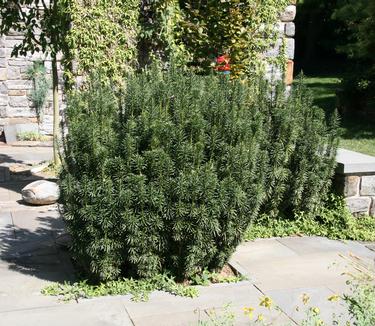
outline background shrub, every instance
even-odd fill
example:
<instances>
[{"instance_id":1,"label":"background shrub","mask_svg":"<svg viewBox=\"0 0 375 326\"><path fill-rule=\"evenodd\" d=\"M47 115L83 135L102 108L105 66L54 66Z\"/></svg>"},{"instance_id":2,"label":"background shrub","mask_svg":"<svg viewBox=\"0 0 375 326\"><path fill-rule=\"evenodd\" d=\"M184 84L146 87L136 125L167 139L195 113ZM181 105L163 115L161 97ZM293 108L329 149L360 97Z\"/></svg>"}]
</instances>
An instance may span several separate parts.
<instances>
[{"instance_id":1,"label":"background shrub","mask_svg":"<svg viewBox=\"0 0 375 326\"><path fill-rule=\"evenodd\" d=\"M341 87L342 89L339 95L340 105L344 115L362 114L367 118L375 118L375 59L374 55L375 45L375 2L370 0L338 0L336 8L333 13L332 18L338 21L342 26L339 32L342 36L341 41L337 48L338 52L346 55L348 59L346 70Z\"/></svg>"},{"instance_id":2,"label":"background shrub","mask_svg":"<svg viewBox=\"0 0 375 326\"><path fill-rule=\"evenodd\" d=\"M214 269L223 265L240 242L251 221L257 217L259 211L286 212L314 209L325 194L334 166L335 136L327 126L320 110L311 107L311 102L305 98L303 87L298 86L289 98L285 98L285 89L281 86L273 94L265 82L249 84L210 76L184 75L177 71L161 72L155 69L129 78L125 90L117 92L94 81L87 88L70 99L67 111L69 132L64 143L65 156L61 180L62 198L67 226L73 238L73 253L91 274L102 280L114 279L124 274L146 278L166 271L183 278L193 275L205 269Z\"/></svg>"}]
</instances>

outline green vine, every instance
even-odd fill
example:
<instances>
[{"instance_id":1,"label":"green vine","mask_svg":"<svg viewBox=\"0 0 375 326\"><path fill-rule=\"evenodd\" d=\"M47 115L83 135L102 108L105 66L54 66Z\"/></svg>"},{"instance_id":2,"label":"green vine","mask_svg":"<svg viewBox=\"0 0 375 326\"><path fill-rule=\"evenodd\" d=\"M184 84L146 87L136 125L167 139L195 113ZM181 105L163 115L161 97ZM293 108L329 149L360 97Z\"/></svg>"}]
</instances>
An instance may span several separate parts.
<instances>
[{"instance_id":1,"label":"green vine","mask_svg":"<svg viewBox=\"0 0 375 326\"><path fill-rule=\"evenodd\" d=\"M65 0L58 4L62 19L70 26L61 36L62 63L64 67L67 89L73 87L80 76L84 77L96 70L101 70L101 76L121 85L125 75L138 68L142 68L156 59L166 63L172 62L181 67L189 67L199 73L210 73L217 57L223 54L230 55L232 77L249 76L263 72L267 64L277 62L277 66L284 67L286 60L282 53L276 58L268 58L264 53L274 45L279 37L276 26L280 14L290 0L189 0L185 1L179 0Z\"/></svg>"},{"instance_id":2,"label":"green vine","mask_svg":"<svg viewBox=\"0 0 375 326\"><path fill-rule=\"evenodd\" d=\"M72 83L76 76L84 76L98 69L109 79L121 84L124 75L132 71L136 65L138 25L139 1L135 0L129 0L125 1L119 0L69 0L70 2L68 9L71 20L71 28L67 36L68 50L65 56L66 75L68 82Z\"/></svg>"},{"instance_id":3,"label":"green vine","mask_svg":"<svg viewBox=\"0 0 375 326\"><path fill-rule=\"evenodd\" d=\"M163 61L169 61L174 60L175 64L183 66L192 58L187 51L186 47L182 41L183 35L183 28L184 14L181 9L178 0L164 0L160 1L150 0L146 0L142 2L140 18L140 24L141 28L140 37L140 45L139 62L143 67L155 59Z\"/></svg>"},{"instance_id":4,"label":"green vine","mask_svg":"<svg viewBox=\"0 0 375 326\"><path fill-rule=\"evenodd\" d=\"M223 0L219 2L215 0L186 1L170 0L155 1L147 0L142 16L142 38L147 41L148 48L143 47L143 51L147 53L157 53L159 59L170 60L177 62L187 63L198 72L207 73L211 70L216 57L225 53L231 57L232 75L236 77L244 75L248 76L263 71L267 63L272 63L276 58L266 58L265 52L274 45L279 37L276 27L280 13L288 4L290 0ZM277 60L277 64L285 68L286 59L282 52Z\"/></svg>"},{"instance_id":5,"label":"green vine","mask_svg":"<svg viewBox=\"0 0 375 326\"><path fill-rule=\"evenodd\" d=\"M173 62L180 67L189 67L199 73L210 73L215 62L215 58L223 54L230 55L232 77L250 76L264 72L266 65L276 63L280 67L285 68L286 59L282 52L277 58L268 58L265 54L268 49L275 45L280 37L276 27L280 14L290 0L186 0L145 0L141 1L133 0L126 1L118 0L66 0L66 14L70 16L71 26L66 37L67 45L64 55L64 64L68 85L72 85L77 76L84 76L99 69L106 78L121 84L125 75L138 67L142 68L156 59L165 63Z\"/></svg>"}]
</instances>

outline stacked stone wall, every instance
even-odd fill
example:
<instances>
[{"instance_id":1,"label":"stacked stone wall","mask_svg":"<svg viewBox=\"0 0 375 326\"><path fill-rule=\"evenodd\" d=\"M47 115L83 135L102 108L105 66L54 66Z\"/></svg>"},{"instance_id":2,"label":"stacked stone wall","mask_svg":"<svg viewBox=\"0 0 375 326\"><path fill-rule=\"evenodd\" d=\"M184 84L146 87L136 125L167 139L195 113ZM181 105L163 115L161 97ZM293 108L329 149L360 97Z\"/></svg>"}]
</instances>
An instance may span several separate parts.
<instances>
[{"instance_id":1,"label":"stacked stone wall","mask_svg":"<svg viewBox=\"0 0 375 326\"><path fill-rule=\"evenodd\" d=\"M51 87L49 91L44 109L44 117L41 126L41 130L45 133L51 133L52 129L52 77L51 72L52 68L51 59L41 54L37 54L17 57L12 57L11 54L14 46L20 43L22 39L22 34L11 31L8 35L0 37L0 127L12 122L12 120L26 122L36 122L36 113L30 98L30 93L33 87L32 81L28 78L27 73L28 69L32 66L35 61L43 61L46 68L47 77L50 82ZM60 85L62 89L62 72L60 64L58 62ZM60 98L61 107L63 104L62 91Z\"/></svg>"},{"instance_id":2,"label":"stacked stone wall","mask_svg":"<svg viewBox=\"0 0 375 326\"><path fill-rule=\"evenodd\" d=\"M296 1L292 0L290 5L286 7L285 11L280 15L280 21L277 25L277 29L279 36L274 47L273 47L266 52L266 56L270 58L275 58L281 54L282 49L284 49L284 53L287 60L287 64L285 74L281 69L271 65L268 66L266 74L268 79L281 80L284 76L286 85L291 85L293 81L294 66L295 44L295 25L294 21L296 16Z\"/></svg>"},{"instance_id":3,"label":"stacked stone wall","mask_svg":"<svg viewBox=\"0 0 375 326\"><path fill-rule=\"evenodd\" d=\"M353 214L358 215L366 215L375 216L375 172L373 173L360 174L342 175L336 175L336 179L335 181L338 192L344 196L348 207Z\"/></svg>"}]
</instances>

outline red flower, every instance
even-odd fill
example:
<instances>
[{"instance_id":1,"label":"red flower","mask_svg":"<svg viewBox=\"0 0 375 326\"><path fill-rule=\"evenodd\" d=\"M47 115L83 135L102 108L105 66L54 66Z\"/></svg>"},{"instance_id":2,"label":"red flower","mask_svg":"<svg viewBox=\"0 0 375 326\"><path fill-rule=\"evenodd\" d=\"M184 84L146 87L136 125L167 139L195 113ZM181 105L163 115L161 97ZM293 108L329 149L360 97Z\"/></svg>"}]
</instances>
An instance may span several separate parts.
<instances>
[{"instance_id":1,"label":"red flower","mask_svg":"<svg viewBox=\"0 0 375 326\"><path fill-rule=\"evenodd\" d=\"M224 64L222 63L228 64L230 60L229 56L226 54L224 55L218 56L216 60L217 64Z\"/></svg>"},{"instance_id":2,"label":"red flower","mask_svg":"<svg viewBox=\"0 0 375 326\"><path fill-rule=\"evenodd\" d=\"M230 64L226 63L225 65L217 66L217 70L220 71L230 71L231 69Z\"/></svg>"}]
</instances>

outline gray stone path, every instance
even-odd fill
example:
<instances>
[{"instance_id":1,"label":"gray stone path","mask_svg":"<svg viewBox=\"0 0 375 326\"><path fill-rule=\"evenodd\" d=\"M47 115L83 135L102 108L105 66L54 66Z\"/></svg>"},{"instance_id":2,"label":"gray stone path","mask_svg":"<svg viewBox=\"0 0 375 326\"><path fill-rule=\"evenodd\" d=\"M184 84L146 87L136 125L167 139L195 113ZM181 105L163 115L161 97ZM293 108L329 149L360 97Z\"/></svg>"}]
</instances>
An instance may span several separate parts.
<instances>
[{"instance_id":1,"label":"gray stone path","mask_svg":"<svg viewBox=\"0 0 375 326\"><path fill-rule=\"evenodd\" d=\"M328 302L327 297L335 293L341 294L346 291L345 278L341 273L353 269L353 265L360 269L374 264L375 253L363 244L356 242L334 241L318 237L301 237L277 239L259 240L242 244L233 256L231 262L238 270L247 275L248 280L235 284L218 284L207 287L200 287L200 297L193 299L177 297L161 292L153 293L148 302L137 303L131 301L129 296L121 296L83 300L79 302L64 303L58 302L56 298L41 296L40 291L48 282L74 280L74 272L67 252L55 245L56 236L63 231L64 225L59 215L56 205L37 207L23 205L19 191L25 183L0 184L0 325L30 326L69 325L77 326L122 325L197 325L199 320L207 320L208 314L214 311L219 315L225 313L224 305L230 304L228 310L236 314L236 325L248 325L248 320L243 311L244 307L252 306L256 308L255 315L262 313L272 325L296 325L303 317L304 308L300 299L304 292L311 296L311 305L320 307L324 318L329 323L333 312L344 313L345 309L341 304ZM270 296L282 311L270 313L267 309L259 307L259 298L265 295ZM300 307L298 312L296 306Z\"/></svg>"},{"instance_id":2,"label":"gray stone path","mask_svg":"<svg viewBox=\"0 0 375 326\"><path fill-rule=\"evenodd\" d=\"M44 161L51 161L53 154L52 147L21 147L11 146L0 144L0 183L9 182L14 179L18 180L20 176L18 174L14 175L10 171L15 169L20 172L26 168L36 165Z\"/></svg>"},{"instance_id":3,"label":"gray stone path","mask_svg":"<svg viewBox=\"0 0 375 326\"><path fill-rule=\"evenodd\" d=\"M52 151L52 147L20 147L4 145L0 145L0 164L7 163L18 163L33 164L37 163L41 161L47 161L52 160L53 155Z\"/></svg>"},{"instance_id":4,"label":"gray stone path","mask_svg":"<svg viewBox=\"0 0 375 326\"><path fill-rule=\"evenodd\" d=\"M304 311L301 298L306 292L311 298L311 306L320 308L324 320L331 326L333 314L345 314L341 320L347 320L346 307L341 303L334 303L327 300L329 296L336 294L341 295L350 291L346 283L348 277L342 273L354 272L358 269L363 270L374 267L375 252L371 250L364 244L353 241L335 241L320 237L289 237L283 238L258 240L250 243L245 243L239 246L232 258L233 265L246 274L257 288L272 298L289 317L298 323L302 319ZM295 311L298 305L300 311Z\"/></svg>"}]
</instances>

